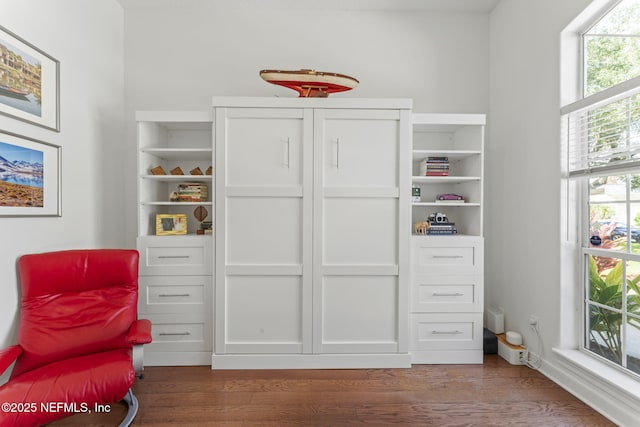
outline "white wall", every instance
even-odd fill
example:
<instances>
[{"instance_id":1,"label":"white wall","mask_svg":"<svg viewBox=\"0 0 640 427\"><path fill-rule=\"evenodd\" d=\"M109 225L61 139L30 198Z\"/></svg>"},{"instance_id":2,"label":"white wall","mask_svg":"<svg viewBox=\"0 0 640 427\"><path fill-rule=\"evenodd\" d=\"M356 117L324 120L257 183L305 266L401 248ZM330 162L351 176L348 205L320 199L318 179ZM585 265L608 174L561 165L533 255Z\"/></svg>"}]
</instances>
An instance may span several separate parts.
<instances>
[{"instance_id":1,"label":"white wall","mask_svg":"<svg viewBox=\"0 0 640 427\"><path fill-rule=\"evenodd\" d=\"M231 1L215 0L125 0L126 116L131 158L135 152L134 111L148 109L209 109L212 95L245 96L297 96L293 91L268 84L258 76L261 69L296 69L305 68L348 74L361 82L355 90L331 97L413 97L415 110L421 112L486 112L488 108L488 13L452 13L417 11L392 12L384 10L334 10L318 7L311 12L295 8L266 8L265 4L282 4L260 0ZM135 182L135 161L131 160L126 167L128 181ZM135 215L135 190L127 198L132 219ZM130 220L128 229L132 238L136 234L135 221Z\"/></svg>"},{"instance_id":2,"label":"white wall","mask_svg":"<svg viewBox=\"0 0 640 427\"><path fill-rule=\"evenodd\" d=\"M491 15L490 86L491 90L486 163L486 196L487 206L485 218L486 242L486 305L505 308L505 328L526 333L530 313L539 316L545 343L550 346L558 342L560 255L560 184L560 127L559 123L560 93L560 31L588 4L590 0L542 1L511 0L500 2Z\"/></svg>"},{"instance_id":3,"label":"white wall","mask_svg":"<svg viewBox=\"0 0 640 427\"><path fill-rule=\"evenodd\" d=\"M120 225L123 215L122 205L118 200L125 182L118 170L123 148L124 65L123 40L124 22L122 9L116 0L91 1L77 0L3 0L0 4L0 24L60 61L61 116L61 131L58 133L0 115L0 128L62 146L62 217L0 217L0 347L15 343L16 319L19 301L16 262L21 254L72 248L115 246L122 245L124 232Z\"/></svg>"},{"instance_id":4,"label":"white wall","mask_svg":"<svg viewBox=\"0 0 640 427\"><path fill-rule=\"evenodd\" d=\"M505 329L522 332L529 350L536 350L537 340L528 325L529 314L537 315L543 343L544 362L541 371L622 425L637 425L637 404L618 390L607 390L584 370L573 369L552 349L576 343L578 327L571 332L573 343L561 336L561 323L576 316L580 311L573 309L573 300L564 298L565 305L561 305L561 294L571 294L571 289L561 287L560 278L560 229L561 190L560 185L560 129L559 110L561 105L560 70L560 32L592 1L588 0L541 0L534 2L523 0L502 0L491 14L490 97L486 177L486 305L505 308ZM563 73L577 72L573 67L564 67Z\"/></svg>"}]
</instances>

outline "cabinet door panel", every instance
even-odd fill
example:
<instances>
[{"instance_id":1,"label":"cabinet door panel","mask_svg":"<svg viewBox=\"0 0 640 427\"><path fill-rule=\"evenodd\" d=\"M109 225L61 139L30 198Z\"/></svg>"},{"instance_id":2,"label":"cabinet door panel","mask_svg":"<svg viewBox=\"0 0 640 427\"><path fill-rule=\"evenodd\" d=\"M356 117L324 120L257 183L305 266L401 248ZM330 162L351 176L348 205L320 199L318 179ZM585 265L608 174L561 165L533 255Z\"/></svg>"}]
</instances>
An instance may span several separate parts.
<instances>
[{"instance_id":1,"label":"cabinet door panel","mask_svg":"<svg viewBox=\"0 0 640 427\"><path fill-rule=\"evenodd\" d=\"M328 276L323 279L322 288L321 328L316 329L319 334L319 339L317 351L338 353L347 352L390 352L397 351L398 337L398 282L397 277L389 276Z\"/></svg>"},{"instance_id":2,"label":"cabinet door panel","mask_svg":"<svg viewBox=\"0 0 640 427\"><path fill-rule=\"evenodd\" d=\"M277 198L273 197L257 198L227 198L227 264L302 264L302 228L303 218L302 214L303 204L302 198Z\"/></svg>"},{"instance_id":3,"label":"cabinet door panel","mask_svg":"<svg viewBox=\"0 0 640 427\"><path fill-rule=\"evenodd\" d=\"M230 109L226 117L227 153L227 186L277 187L282 186L301 186L303 177L303 142L304 132L302 110L281 109L272 111L261 109Z\"/></svg>"},{"instance_id":4,"label":"cabinet door panel","mask_svg":"<svg viewBox=\"0 0 640 427\"><path fill-rule=\"evenodd\" d=\"M398 200L383 198L327 198L324 202L323 253L323 264L398 264Z\"/></svg>"},{"instance_id":5,"label":"cabinet door panel","mask_svg":"<svg viewBox=\"0 0 640 427\"><path fill-rule=\"evenodd\" d=\"M285 352L302 352L302 276L232 276L227 279L226 306L226 343L225 348L227 353L240 352L246 353Z\"/></svg>"},{"instance_id":6,"label":"cabinet door panel","mask_svg":"<svg viewBox=\"0 0 640 427\"><path fill-rule=\"evenodd\" d=\"M325 187L398 187L399 143L399 113L395 111L347 111L324 111L323 114L322 163Z\"/></svg>"}]
</instances>

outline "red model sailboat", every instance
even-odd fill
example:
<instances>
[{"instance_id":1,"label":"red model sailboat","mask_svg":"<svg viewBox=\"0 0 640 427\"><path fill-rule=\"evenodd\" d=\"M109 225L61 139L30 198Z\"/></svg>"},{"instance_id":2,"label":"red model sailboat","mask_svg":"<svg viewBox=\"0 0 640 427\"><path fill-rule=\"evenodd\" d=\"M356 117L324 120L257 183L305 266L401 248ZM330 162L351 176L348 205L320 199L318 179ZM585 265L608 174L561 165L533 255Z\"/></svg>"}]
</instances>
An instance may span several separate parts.
<instances>
[{"instance_id":1,"label":"red model sailboat","mask_svg":"<svg viewBox=\"0 0 640 427\"><path fill-rule=\"evenodd\" d=\"M297 71L277 70L261 70L260 75L262 79L270 83L286 87L298 92L299 97L326 97L331 93L347 91L352 89L358 85L359 81L352 77L341 74L302 69Z\"/></svg>"}]
</instances>

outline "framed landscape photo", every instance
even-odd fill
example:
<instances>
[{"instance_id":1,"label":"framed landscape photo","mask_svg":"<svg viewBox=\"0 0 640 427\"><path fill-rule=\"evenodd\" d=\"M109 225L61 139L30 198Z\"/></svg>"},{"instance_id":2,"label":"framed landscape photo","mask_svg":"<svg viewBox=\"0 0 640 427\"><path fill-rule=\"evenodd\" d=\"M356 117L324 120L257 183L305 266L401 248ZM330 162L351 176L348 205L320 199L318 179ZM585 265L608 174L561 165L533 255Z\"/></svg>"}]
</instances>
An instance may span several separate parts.
<instances>
[{"instance_id":1,"label":"framed landscape photo","mask_svg":"<svg viewBox=\"0 0 640 427\"><path fill-rule=\"evenodd\" d=\"M59 62L39 49L19 37L5 28L0 26L0 113L15 118L29 122L59 132Z\"/></svg>"},{"instance_id":2,"label":"framed landscape photo","mask_svg":"<svg viewBox=\"0 0 640 427\"><path fill-rule=\"evenodd\" d=\"M60 198L61 190L61 147L15 134L0 131L0 216L61 216Z\"/></svg>"}]
</instances>

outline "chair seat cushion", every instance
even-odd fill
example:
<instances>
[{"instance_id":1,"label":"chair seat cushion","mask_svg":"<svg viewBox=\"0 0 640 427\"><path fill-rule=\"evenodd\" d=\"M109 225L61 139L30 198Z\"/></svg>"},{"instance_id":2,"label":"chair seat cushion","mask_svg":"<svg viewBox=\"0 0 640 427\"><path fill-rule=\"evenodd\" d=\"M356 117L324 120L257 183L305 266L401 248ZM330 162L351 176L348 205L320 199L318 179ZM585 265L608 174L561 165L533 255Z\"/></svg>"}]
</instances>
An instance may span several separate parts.
<instances>
[{"instance_id":1,"label":"chair seat cushion","mask_svg":"<svg viewBox=\"0 0 640 427\"><path fill-rule=\"evenodd\" d=\"M0 414L0 426L39 426L75 413L93 411L96 404L108 405L121 401L135 380L135 374L128 349L117 349L98 353L62 360L19 375L0 387L0 402L6 402L14 407L8 407L10 411L3 410Z\"/></svg>"}]
</instances>

